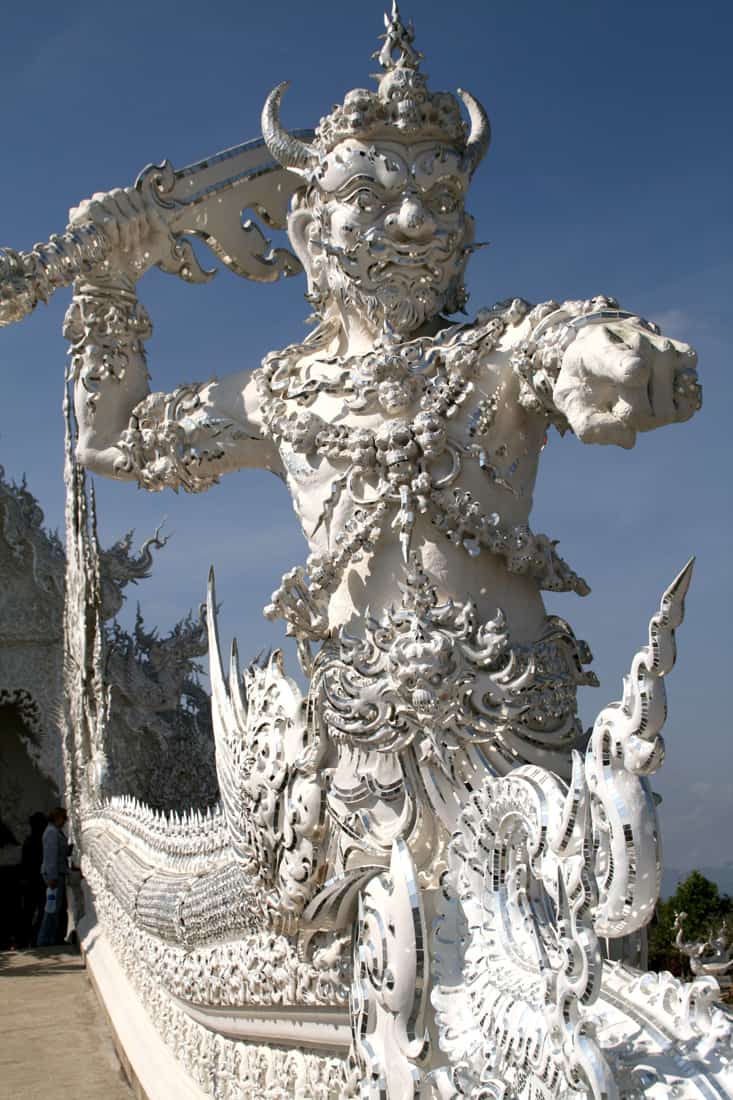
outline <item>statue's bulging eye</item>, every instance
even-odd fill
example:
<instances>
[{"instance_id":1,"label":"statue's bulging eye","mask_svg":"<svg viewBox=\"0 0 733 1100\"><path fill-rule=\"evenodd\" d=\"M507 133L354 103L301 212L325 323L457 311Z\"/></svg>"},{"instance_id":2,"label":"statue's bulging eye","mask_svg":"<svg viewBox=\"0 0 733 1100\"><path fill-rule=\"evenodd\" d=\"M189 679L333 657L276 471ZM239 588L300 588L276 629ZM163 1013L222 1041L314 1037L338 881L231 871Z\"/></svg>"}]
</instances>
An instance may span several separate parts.
<instances>
[{"instance_id":1,"label":"statue's bulging eye","mask_svg":"<svg viewBox=\"0 0 733 1100\"><path fill-rule=\"evenodd\" d=\"M442 215L452 214L458 209L459 201L456 195L450 190L443 190L431 200L430 205L434 213Z\"/></svg>"}]
</instances>

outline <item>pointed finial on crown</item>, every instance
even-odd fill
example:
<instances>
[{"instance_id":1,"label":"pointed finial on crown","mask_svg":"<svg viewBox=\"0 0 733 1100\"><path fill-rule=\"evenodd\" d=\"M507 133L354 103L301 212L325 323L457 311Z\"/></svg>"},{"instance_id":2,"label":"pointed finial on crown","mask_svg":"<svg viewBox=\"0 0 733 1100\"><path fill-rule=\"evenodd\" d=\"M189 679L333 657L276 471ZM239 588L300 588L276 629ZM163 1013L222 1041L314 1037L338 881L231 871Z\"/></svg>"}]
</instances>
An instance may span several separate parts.
<instances>
[{"instance_id":1,"label":"pointed finial on crown","mask_svg":"<svg viewBox=\"0 0 733 1100\"><path fill-rule=\"evenodd\" d=\"M378 60L383 69L388 70L398 67L405 68L418 69L424 55L412 47L415 35L414 26L411 20L406 28L401 19L397 2L393 0L391 15L385 13L384 18L386 33L380 37L385 43L380 50L375 51L372 57ZM397 49L401 52L396 60L393 55Z\"/></svg>"}]
</instances>

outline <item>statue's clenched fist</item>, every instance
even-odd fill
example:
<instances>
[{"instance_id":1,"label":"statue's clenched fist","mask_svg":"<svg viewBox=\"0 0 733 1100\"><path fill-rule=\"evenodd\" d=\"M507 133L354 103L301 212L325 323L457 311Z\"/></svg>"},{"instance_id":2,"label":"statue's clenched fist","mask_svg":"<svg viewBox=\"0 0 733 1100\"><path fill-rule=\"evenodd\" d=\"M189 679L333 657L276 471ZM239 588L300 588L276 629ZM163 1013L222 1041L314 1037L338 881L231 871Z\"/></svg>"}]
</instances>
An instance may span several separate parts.
<instances>
[{"instance_id":1,"label":"statue's clenched fist","mask_svg":"<svg viewBox=\"0 0 733 1100\"><path fill-rule=\"evenodd\" d=\"M134 282L148 269L163 260L170 251L173 242L164 218L155 203L133 187L95 194L69 211L69 228L91 223L104 234L110 246L107 262L108 273L124 275Z\"/></svg>"},{"instance_id":2,"label":"statue's clenched fist","mask_svg":"<svg viewBox=\"0 0 733 1100\"><path fill-rule=\"evenodd\" d=\"M665 424L689 419L701 404L701 389L697 382L696 366L697 356L689 345L663 336L642 325L637 319L601 324L592 324L581 328L563 355L562 364L553 392L554 403L567 419L575 434L584 442L609 443L629 448L634 445L636 432L650 430Z\"/></svg>"}]
</instances>

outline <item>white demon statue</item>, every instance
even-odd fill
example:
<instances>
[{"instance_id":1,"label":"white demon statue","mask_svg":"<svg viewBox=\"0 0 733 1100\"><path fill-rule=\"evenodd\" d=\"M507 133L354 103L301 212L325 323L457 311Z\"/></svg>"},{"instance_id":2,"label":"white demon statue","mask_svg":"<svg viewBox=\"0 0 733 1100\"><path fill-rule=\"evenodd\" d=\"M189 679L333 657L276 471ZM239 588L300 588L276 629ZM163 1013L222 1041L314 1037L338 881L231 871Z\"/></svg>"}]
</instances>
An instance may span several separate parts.
<instances>
[{"instance_id":1,"label":"white demon statue","mask_svg":"<svg viewBox=\"0 0 733 1100\"><path fill-rule=\"evenodd\" d=\"M100 922L164 1036L205 1092L232 1097L578 1097L726 1095L728 1028L706 977L689 986L604 960L599 943L636 934L650 920L659 889L660 857L655 802L647 778L663 759L664 675L672 668L691 564L668 587L618 702L606 707L585 736L577 717L576 687L594 683L588 648L562 619L545 614L542 590L588 593L587 584L528 523L539 457L549 424L586 442L633 447L636 433L687 420L701 406L694 351L606 296L534 305L514 297L455 322L467 299L463 273L475 243L467 189L491 141L487 115L473 95L430 92L412 38L395 7L387 20L376 91L353 89L313 133L289 134L279 122L283 83L269 95L262 114L263 139L176 173L168 163L145 171L134 187L96 195L74 208L67 233L30 254L0 253L3 319L11 320L76 275L65 331L71 342L79 463L98 474L159 489L207 490L229 471L258 466L286 480L311 553L285 576L264 613L284 619L310 683L305 697L283 673L279 654L241 673L235 651L225 678L216 633L213 584L208 614L220 808L205 818L163 819L135 803L86 795L82 841ZM154 264L194 281L207 277L182 236L197 233L236 272L269 281L303 269L316 324L308 338L220 380L151 393L144 349L151 325L134 292L137 279ZM244 204L286 227L292 248L266 253L258 228L238 221ZM230 203L237 237L220 211Z\"/></svg>"}]
</instances>

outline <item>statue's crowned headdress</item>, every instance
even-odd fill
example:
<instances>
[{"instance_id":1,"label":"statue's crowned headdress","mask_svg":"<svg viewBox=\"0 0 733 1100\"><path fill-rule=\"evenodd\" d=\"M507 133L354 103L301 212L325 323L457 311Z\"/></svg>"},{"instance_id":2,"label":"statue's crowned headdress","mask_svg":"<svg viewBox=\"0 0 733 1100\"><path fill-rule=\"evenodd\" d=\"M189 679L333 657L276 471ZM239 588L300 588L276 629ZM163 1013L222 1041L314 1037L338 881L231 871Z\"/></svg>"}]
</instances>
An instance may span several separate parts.
<instances>
[{"instance_id":1,"label":"statue's crowned headdress","mask_svg":"<svg viewBox=\"0 0 733 1100\"><path fill-rule=\"evenodd\" d=\"M262 112L263 136L270 152L282 165L307 177L315 174L324 157L339 143L350 138L366 142L382 139L411 143L428 140L444 143L462 152L468 172L473 172L487 150L490 140L490 125L484 107L469 93L459 90L458 94L468 112L470 127L463 121L459 100L450 92L430 92L420 66L423 56L414 46L414 29L412 23L404 26L395 1L390 15L385 15L386 32L382 37L385 43L373 56L378 59L383 71L377 75L378 90L354 89L346 94L344 102L321 120L313 143L308 144L293 136L282 128L279 121L280 101L288 82L281 83L269 95Z\"/></svg>"}]
</instances>

